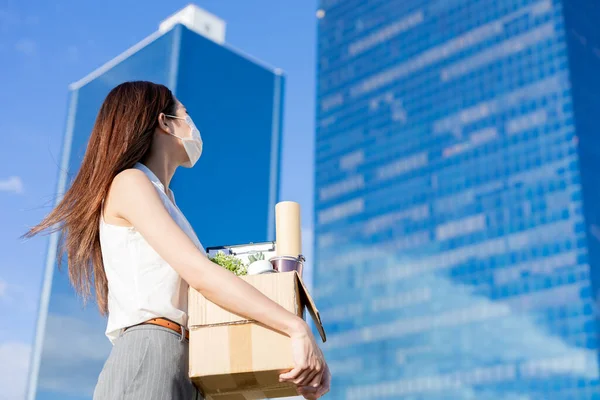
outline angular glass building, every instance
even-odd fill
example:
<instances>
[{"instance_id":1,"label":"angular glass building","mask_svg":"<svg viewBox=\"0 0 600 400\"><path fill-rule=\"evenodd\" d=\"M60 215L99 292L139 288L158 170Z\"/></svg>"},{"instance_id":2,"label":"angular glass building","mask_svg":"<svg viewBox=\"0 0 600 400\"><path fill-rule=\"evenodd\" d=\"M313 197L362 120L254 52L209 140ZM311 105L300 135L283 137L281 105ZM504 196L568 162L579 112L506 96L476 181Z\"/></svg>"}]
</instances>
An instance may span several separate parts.
<instances>
[{"instance_id":1,"label":"angular glass building","mask_svg":"<svg viewBox=\"0 0 600 400\"><path fill-rule=\"evenodd\" d=\"M224 43L225 22L192 5L162 23L159 30L82 80L72 85L57 193L63 193L80 165L93 124L102 101L113 87L127 80L147 80L167 85L187 108L202 134L205 148L202 158L193 169L179 170L172 183L178 205L187 216L204 246L210 246L274 240L274 208L278 198L279 186L281 126L284 78L280 70L270 68ZM29 399L90 399L98 376L111 347L104 334L106 322L98 313L93 304L84 309L71 288L66 273L55 273L58 237L51 236L29 387Z\"/></svg>"},{"instance_id":2,"label":"angular glass building","mask_svg":"<svg viewBox=\"0 0 600 400\"><path fill-rule=\"evenodd\" d=\"M598 352L598 316L595 306L600 288L600 186L594 177L600 167L596 114L600 107L600 87L596 71L600 68L599 4L556 0L320 0L318 42L314 291L330 338L325 348L334 377L330 399L492 400L511 399L600 399Z\"/></svg>"}]
</instances>

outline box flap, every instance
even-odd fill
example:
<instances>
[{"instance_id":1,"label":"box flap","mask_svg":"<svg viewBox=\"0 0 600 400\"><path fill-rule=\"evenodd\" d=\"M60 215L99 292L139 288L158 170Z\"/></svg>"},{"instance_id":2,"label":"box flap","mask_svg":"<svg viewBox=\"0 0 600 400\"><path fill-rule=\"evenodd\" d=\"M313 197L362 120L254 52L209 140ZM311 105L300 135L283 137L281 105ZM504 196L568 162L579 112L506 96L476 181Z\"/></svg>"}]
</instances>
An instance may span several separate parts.
<instances>
[{"instance_id":1,"label":"box flap","mask_svg":"<svg viewBox=\"0 0 600 400\"><path fill-rule=\"evenodd\" d=\"M303 282L300 276L296 272L296 276L299 283L300 295L303 303L306 307L311 315L323 342L326 343L326 335L321 319L319 312L313 300Z\"/></svg>"}]
</instances>

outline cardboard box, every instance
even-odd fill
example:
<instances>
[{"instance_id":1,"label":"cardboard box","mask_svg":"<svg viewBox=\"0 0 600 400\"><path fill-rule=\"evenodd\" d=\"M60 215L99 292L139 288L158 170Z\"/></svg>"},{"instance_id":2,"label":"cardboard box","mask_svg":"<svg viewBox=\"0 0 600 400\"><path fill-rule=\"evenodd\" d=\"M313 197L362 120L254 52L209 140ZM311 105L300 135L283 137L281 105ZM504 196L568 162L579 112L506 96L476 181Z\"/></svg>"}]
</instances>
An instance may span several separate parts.
<instances>
[{"instance_id":1,"label":"cardboard box","mask_svg":"<svg viewBox=\"0 0 600 400\"><path fill-rule=\"evenodd\" d=\"M190 345L189 376L196 386L204 393L205 397L217 400L249 400L297 396L295 385L279 382L279 374L291 370L294 366L290 338L278 332L228 311L209 301L198 292L190 288L188 309L189 313ZM241 277L247 282L289 311L304 318L304 307L307 308L323 341L326 337L317 308L296 271L292 272L265 274Z\"/></svg>"}]
</instances>

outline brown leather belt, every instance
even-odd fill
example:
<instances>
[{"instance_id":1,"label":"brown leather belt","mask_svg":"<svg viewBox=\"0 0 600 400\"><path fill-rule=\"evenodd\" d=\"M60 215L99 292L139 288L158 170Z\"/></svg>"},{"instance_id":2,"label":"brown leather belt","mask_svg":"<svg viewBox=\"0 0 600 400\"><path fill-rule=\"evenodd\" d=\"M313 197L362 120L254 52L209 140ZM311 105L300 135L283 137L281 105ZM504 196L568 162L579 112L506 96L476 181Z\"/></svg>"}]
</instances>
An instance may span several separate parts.
<instances>
[{"instance_id":1,"label":"brown leather belt","mask_svg":"<svg viewBox=\"0 0 600 400\"><path fill-rule=\"evenodd\" d=\"M139 325L149 324L164 327L172 330L180 334L184 328L185 330L185 338L189 340L189 332L187 329L176 323L164 318L155 318L144 322ZM123 329L127 330L128 328Z\"/></svg>"}]
</instances>

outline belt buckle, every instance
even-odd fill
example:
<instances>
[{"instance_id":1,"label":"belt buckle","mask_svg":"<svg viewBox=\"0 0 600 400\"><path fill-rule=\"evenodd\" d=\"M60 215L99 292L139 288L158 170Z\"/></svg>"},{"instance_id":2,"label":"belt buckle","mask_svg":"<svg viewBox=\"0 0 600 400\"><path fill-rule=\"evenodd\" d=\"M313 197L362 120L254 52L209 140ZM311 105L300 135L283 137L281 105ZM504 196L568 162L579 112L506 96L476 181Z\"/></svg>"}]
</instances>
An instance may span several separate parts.
<instances>
[{"instance_id":1,"label":"belt buckle","mask_svg":"<svg viewBox=\"0 0 600 400\"><path fill-rule=\"evenodd\" d=\"M184 341L186 338L186 327L183 325L177 324L180 326L181 330L181 341Z\"/></svg>"}]
</instances>

